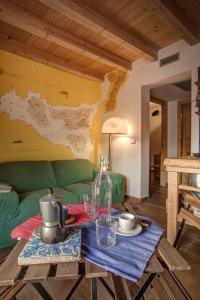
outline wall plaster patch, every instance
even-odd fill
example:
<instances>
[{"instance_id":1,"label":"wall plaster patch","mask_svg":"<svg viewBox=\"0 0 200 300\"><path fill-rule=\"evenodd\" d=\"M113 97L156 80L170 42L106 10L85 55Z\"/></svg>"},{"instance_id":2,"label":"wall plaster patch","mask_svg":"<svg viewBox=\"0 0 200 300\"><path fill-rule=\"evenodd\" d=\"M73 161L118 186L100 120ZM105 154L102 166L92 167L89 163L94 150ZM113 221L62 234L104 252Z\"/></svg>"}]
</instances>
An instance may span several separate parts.
<instances>
[{"instance_id":1,"label":"wall plaster patch","mask_svg":"<svg viewBox=\"0 0 200 300\"><path fill-rule=\"evenodd\" d=\"M29 91L26 98L23 99L17 95L15 90L12 91L0 96L0 111L8 114L11 120L19 120L24 121L27 125L31 125L38 133L41 136L46 138L54 144L60 144L69 147L73 153L75 157L84 158L89 158L90 155L93 149L90 136L90 131L93 120L98 108L98 103L92 104L82 104L77 107L67 107L59 105L55 106L49 105L45 99L41 98L41 94Z\"/></svg>"},{"instance_id":2,"label":"wall plaster patch","mask_svg":"<svg viewBox=\"0 0 200 300\"><path fill-rule=\"evenodd\" d=\"M111 112L115 110L116 109L117 101L117 96L122 86L125 82L127 78L128 74L126 71L126 73L118 70L115 70L107 74L107 80L108 80L110 84L109 85L108 94L104 102L104 106L105 112Z\"/></svg>"}]
</instances>

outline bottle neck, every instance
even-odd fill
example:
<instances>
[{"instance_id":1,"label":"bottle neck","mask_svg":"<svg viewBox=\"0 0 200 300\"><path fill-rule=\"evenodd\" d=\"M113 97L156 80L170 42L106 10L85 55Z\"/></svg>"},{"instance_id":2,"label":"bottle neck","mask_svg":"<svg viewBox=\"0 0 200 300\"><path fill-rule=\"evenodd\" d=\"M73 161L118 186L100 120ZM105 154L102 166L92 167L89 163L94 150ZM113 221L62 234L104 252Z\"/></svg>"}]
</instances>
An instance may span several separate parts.
<instances>
[{"instance_id":1,"label":"bottle neck","mask_svg":"<svg viewBox=\"0 0 200 300\"><path fill-rule=\"evenodd\" d=\"M103 172L104 160L104 156L102 153L100 156L100 172L102 173Z\"/></svg>"},{"instance_id":2,"label":"bottle neck","mask_svg":"<svg viewBox=\"0 0 200 300\"><path fill-rule=\"evenodd\" d=\"M104 161L102 163L101 161L100 168L100 173L104 173L103 174L107 173L107 167Z\"/></svg>"},{"instance_id":3,"label":"bottle neck","mask_svg":"<svg viewBox=\"0 0 200 300\"><path fill-rule=\"evenodd\" d=\"M108 161L106 160L105 159L103 154L101 154L100 159L100 173L103 174L101 173L106 174L107 174L108 168Z\"/></svg>"}]
</instances>

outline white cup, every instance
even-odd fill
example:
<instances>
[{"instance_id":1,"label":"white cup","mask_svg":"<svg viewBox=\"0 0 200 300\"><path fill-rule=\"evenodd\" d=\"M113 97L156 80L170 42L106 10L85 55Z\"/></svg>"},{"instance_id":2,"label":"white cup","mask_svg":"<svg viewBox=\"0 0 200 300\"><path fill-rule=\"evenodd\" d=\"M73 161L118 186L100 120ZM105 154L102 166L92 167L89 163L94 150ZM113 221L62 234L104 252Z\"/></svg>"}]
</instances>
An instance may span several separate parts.
<instances>
[{"instance_id":1,"label":"white cup","mask_svg":"<svg viewBox=\"0 0 200 300\"><path fill-rule=\"evenodd\" d=\"M123 213L118 216L119 221L119 225L123 230L128 231L132 229L134 227L136 218L135 217L133 214L127 213Z\"/></svg>"}]
</instances>

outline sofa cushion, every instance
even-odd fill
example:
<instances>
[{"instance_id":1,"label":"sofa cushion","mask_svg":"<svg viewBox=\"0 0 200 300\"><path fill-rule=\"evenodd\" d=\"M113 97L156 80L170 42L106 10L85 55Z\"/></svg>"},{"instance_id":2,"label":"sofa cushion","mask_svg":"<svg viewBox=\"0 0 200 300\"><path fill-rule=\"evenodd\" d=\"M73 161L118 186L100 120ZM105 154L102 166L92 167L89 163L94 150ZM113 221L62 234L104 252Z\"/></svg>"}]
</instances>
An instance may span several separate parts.
<instances>
[{"instance_id":1,"label":"sofa cushion","mask_svg":"<svg viewBox=\"0 0 200 300\"><path fill-rule=\"evenodd\" d=\"M84 159L77 159L75 160L61 160L53 161L52 163L56 179L58 186L63 188L71 184L80 182L91 181L93 180L93 167L92 163L88 160Z\"/></svg>"},{"instance_id":2,"label":"sofa cushion","mask_svg":"<svg viewBox=\"0 0 200 300\"><path fill-rule=\"evenodd\" d=\"M90 185L90 183L78 183L66 186L65 189L72 192L72 193L76 194L77 198L78 196L79 202L80 203L84 202L83 201L83 199L82 199L84 194L87 194L92 192L92 181Z\"/></svg>"},{"instance_id":3,"label":"sofa cushion","mask_svg":"<svg viewBox=\"0 0 200 300\"><path fill-rule=\"evenodd\" d=\"M48 194L48 189L42 189L34 191L19 194L20 204L20 212L26 214L27 218L38 214L40 211L39 199ZM72 203L78 203L79 201L78 197L73 193L69 191L63 190L65 189L54 188L52 193L61 197L63 201L63 204Z\"/></svg>"},{"instance_id":4,"label":"sofa cushion","mask_svg":"<svg viewBox=\"0 0 200 300\"><path fill-rule=\"evenodd\" d=\"M39 199L48 194L48 189L38 189L40 190L30 191L32 192L21 193L19 194L20 204L20 212L21 214L25 214L27 219L30 217L37 215L39 213L40 213Z\"/></svg>"},{"instance_id":5,"label":"sofa cushion","mask_svg":"<svg viewBox=\"0 0 200 300\"><path fill-rule=\"evenodd\" d=\"M74 204L79 203L79 199L76 194L70 191L64 190L66 189L54 188L53 191L54 194L60 196L62 198L63 202L63 204L74 203Z\"/></svg>"},{"instance_id":6,"label":"sofa cushion","mask_svg":"<svg viewBox=\"0 0 200 300\"><path fill-rule=\"evenodd\" d=\"M119 173L109 172L109 175L111 179L112 183L112 203L119 203L124 201L124 195L125 177Z\"/></svg>"},{"instance_id":7,"label":"sofa cushion","mask_svg":"<svg viewBox=\"0 0 200 300\"><path fill-rule=\"evenodd\" d=\"M50 161L20 161L18 162L9 162L0 164L0 181L2 181L11 184L17 192L25 192L51 187L57 187L56 181Z\"/></svg>"}]
</instances>

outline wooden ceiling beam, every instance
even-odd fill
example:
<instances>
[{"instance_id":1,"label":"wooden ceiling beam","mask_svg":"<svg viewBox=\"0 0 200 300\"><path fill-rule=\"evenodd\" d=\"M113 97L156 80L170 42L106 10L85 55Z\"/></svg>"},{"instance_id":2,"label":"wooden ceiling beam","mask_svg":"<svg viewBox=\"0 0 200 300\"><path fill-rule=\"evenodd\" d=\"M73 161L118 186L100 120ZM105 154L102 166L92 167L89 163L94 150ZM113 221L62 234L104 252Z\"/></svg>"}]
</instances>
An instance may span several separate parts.
<instances>
[{"instance_id":1,"label":"wooden ceiling beam","mask_svg":"<svg viewBox=\"0 0 200 300\"><path fill-rule=\"evenodd\" d=\"M143 57L151 61L157 59L157 51L149 45L144 41L135 36L107 18L102 15L92 8L80 1L76 3L76 1L72 0L62 1L64 0L39 0L39 1L58 12L76 22L105 37L114 42L120 42L122 46L126 48L135 52L138 56Z\"/></svg>"},{"instance_id":2,"label":"wooden ceiling beam","mask_svg":"<svg viewBox=\"0 0 200 300\"><path fill-rule=\"evenodd\" d=\"M132 66L131 62L115 54L110 52L87 41L81 38L76 36L71 33L56 27L53 25L44 21L30 13L20 8L16 5L6 0L0 0L0 19L16 27L26 31L34 35L54 43L58 45L71 50L75 52L103 63L110 66L124 70L130 70Z\"/></svg>"},{"instance_id":3,"label":"wooden ceiling beam","mask_svg":"<svg viewBox=\"0 0 200 300\"><path fill-rule=\"evenodd\" d=\"M66 72L86 78L92 80L99 81L103 80L104 76L100 73L86 68L69 61L66 61L59 57L51 54L46 51L37 48L26 44L1 33L0 35L0 48L4 50L24 57L38 62L49 66Z\"/></svg>"},{"instance_id":4,"label":"wooden ceiling beam","mask_svg":"<svg viewBox=\"0 0 200 300\"><path fill-rule=\"evenodd\" d=\"M198 43L200 40L200 32L197 27L193 24L192 20L189 19L184 12L178 5L175 0L146 0L148 4L149 5L153 5L156 7L157 11L157 15L165 22L166 26L170 27L174 31L181 37L191 45Z\"/></svg>"}]
</instances>

